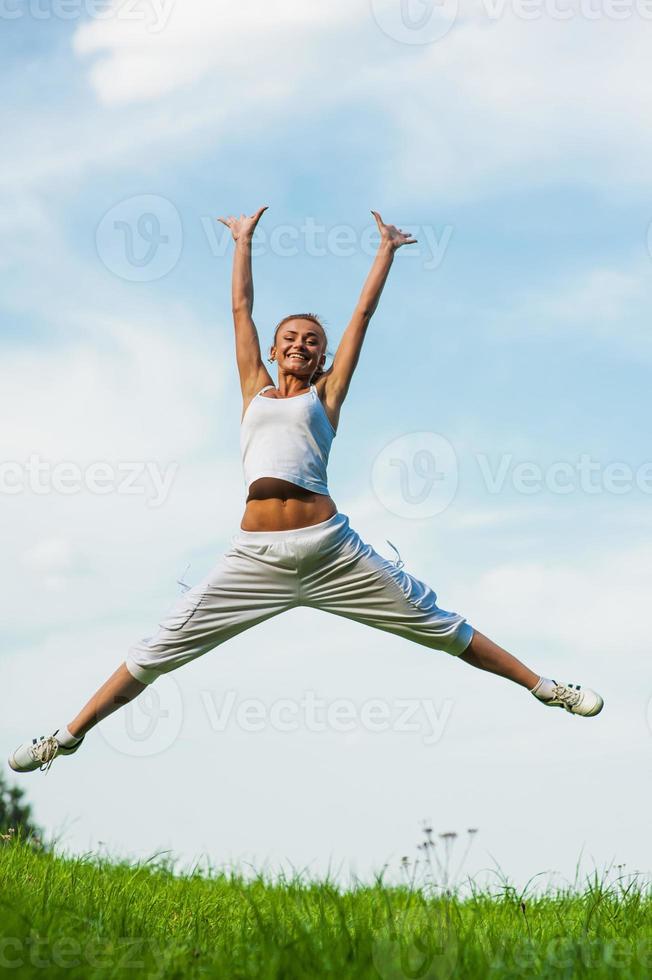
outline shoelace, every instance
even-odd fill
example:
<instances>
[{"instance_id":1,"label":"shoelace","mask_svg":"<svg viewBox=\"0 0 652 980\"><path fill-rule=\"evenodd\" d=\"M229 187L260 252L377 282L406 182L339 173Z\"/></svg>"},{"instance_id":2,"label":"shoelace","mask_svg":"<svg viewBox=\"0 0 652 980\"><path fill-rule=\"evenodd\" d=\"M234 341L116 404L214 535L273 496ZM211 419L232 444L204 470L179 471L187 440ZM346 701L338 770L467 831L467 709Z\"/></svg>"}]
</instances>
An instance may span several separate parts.
<instances>
[{"instance_id":1,"label":"shoelace","mask_svg":"<svg viewBox=\"0 0 652 980\"><path fill-rule=\"evenodd\" d=\"M398 570L404 567L405 562L401 559L400 554L398 550L392 543L389 539L386 539L388 544L389 544L398 556L397 560L393 562L393 563Z\"/></svg>"},{"instance_id":2,"label":"shoelace","mask_svg":"<svg viewBox=\"0 0 652 980\"><path fill-rule=\"evenodd\" d=\"M31 748L31 754L34 760L40 763L40 771L48 771L58 753L60 746L58 740L53 736L43 737L35 744Z\"/></svg>"},{"instance_id":3,"label":"shoelace","mask_svg":"<svg viewBox=\"0 0 652 980\"><path fill-rule=\"evenodd\" d=\"M190 562L186 567L181 577L177 579L177 583L181 588L182 592L184 593L190 590L191 586L184 581L185 577L191 566Z\"/></svg>"},{"instance_id":4,"label":"shoelace","mask_svg":"<svg viewBox=\"0 0 652 980\"><path fill-rule=\"evenodd\" d=\"M557 684L553 689L553 698L560 701L568 710L577 705L581 698L580 685L575 685L576 690L572 690L573 684L563 685Z\"/></svg>"}]
</instances>

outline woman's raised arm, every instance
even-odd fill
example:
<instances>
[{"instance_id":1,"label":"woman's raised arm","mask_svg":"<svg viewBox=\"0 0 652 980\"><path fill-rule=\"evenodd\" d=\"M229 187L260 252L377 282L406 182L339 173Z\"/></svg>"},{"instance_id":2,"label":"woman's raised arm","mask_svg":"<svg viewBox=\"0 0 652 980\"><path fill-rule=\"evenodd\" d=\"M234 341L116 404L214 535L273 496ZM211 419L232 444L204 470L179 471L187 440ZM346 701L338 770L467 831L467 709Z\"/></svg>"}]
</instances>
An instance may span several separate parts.
<instances>
[{"instance_id":1,"label":"woman's raised arm","mask_svg":"<svg viewBox=\"0 0 652 980\"><path fill-rule=\"evenodd\" d=\"M394 254L402 245L416 243L417 240L393 225L386 225L378 212L372 211L380 232L381 238L377 253L352 317L340 341L325 383L326 400L334 409L341 404L346 396L352 376L357 364L368 325L377 307L394 258Z\"/></svg>"},{"instance_id":2,"label":"woman's raised arm","mask_svg":"<svg viewBox=\"0 0 652 980\"><path fill-rule=\"evenodd\" d=\"M235 243L232 282L232 309L235 329L236 357L243 397L246 401L260 387L271 381L271 377L263 365L258 334L253 319L254 288L253 284L251 246L253 234L260 219L267 207L263 206L251 216L221 218L217 219L230 229Z\"/></svg>"}]
</instances>

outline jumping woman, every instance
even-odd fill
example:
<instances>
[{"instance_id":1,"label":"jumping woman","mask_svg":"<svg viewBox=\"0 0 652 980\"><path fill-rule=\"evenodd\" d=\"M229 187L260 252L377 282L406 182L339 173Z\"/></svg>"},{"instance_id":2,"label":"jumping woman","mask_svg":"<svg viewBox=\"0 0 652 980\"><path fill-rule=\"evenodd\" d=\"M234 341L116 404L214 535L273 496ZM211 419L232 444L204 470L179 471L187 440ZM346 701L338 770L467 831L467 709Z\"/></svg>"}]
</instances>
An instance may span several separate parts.
<instances>
[{"instance_id":1,"label":"jumping woman","mask_svg":"<svg viewBox=\"0 0 652 980\"><path fill-rule=\"evenodd\" d=\"M232 289L236 357L243 400L240 438L247 497L242 523L229 548L206 578L184 594L160 624L154 635L133 645L124 661L74 719L47 737L34 738L18 746L8 762L17 773L49 768L56 756L75 753L93 726L133 699L160 676L191 661L246 630L296 606L309 606L357 621L458 658L475 667L505 677L531 692L544 705L563 708L574 715L595 716L603 707L603 699L592 690L542 677L474 628L460 615L438 608L434 590L402 569L402 562L383 558L355 532L330 495L327 483L327 463L340 415L368 328L398 249L417 241L373 212L380 234L380 245L356 308L340 342L330 368L324 369L328 339L317 315L306 313L287 316L276 327L268 361L278 365L277 386L263 363L257 331L252 316L254 295L251 258L252 235L266 207L251 215L218 219L230 229L235 243Z\"/></svg>"}]
</instances>

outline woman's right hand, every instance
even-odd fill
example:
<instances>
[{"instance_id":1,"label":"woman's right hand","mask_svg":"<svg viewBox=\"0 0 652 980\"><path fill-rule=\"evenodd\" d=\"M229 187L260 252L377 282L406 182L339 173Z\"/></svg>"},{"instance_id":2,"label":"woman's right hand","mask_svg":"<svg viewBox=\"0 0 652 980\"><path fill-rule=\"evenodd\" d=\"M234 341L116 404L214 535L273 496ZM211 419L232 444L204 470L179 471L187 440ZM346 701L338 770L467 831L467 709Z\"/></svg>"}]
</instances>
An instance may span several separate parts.
<instances>
[{"instance_id":1,"label":"woman's right hand","mask_svg":"<svg viewBox=\"0 0 652 980\"><path fill-rule=\"evenodd\" d=\"M254 214L250 216L242 215L238 218L231 216L225 218L221 217L217 219L230 229L234 240L237 241L242 238L251 240L255 229L263 213L267 210L268 206L263 206Z\"/></svg>"}]
</instances>

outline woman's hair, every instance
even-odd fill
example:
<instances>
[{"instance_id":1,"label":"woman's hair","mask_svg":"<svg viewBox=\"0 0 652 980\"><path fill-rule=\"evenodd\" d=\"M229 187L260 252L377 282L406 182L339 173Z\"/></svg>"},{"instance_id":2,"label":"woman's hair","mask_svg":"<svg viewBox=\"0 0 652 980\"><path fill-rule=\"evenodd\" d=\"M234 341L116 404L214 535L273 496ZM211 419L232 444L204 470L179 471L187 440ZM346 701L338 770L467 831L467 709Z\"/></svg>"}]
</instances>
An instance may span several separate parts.
<instances>
[{"instance_id":1,"label":"woman's hair","mask_svg":"<svg viewBox=\"0 0 652 980\"><path fill-rule=\"evenodd\" d=\"M320 327L324 334L326 345L325 354L328 355L328 339L324 325L318 315L313 313L302 313L285 316L277 325L274 332L273 346L276 346L276 339L278 331L283 325L289 321L298 319L311 321ZM319 365L312 376L313 383L326 372Z\"/></svg>"}]
</instances>

